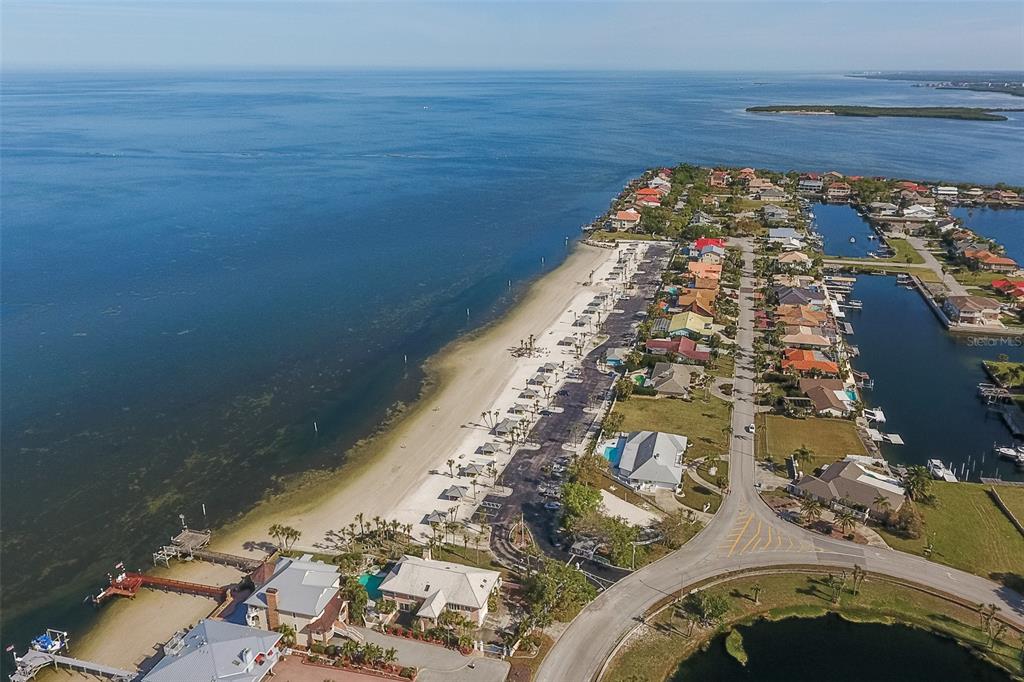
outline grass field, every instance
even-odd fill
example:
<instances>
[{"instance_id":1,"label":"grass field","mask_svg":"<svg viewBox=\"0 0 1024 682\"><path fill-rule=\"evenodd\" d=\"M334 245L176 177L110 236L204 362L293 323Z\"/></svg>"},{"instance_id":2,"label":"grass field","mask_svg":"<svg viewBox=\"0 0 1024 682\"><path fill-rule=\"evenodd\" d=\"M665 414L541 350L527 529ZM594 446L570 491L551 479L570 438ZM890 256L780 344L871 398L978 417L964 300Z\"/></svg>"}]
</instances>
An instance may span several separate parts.
<instances>
[{"instance_id":1,"label":"grass field","mask_svg":"<svg viewBox=\"0 0 1024 682\"><path fill-rule=\"evenodd\" d=\"M706 503L710 505L706 513L715 514L723 502L720 495L698 483L687 474L684 474L683 485L684 496L675 498L682 504L692 509L699 511L704 511L704 506Z\"/></svg>"},{"instance_id":2,"label":"grass field","mask_svg":"<svg viewBox=\"0 0 1024 682\"><path fill-rule=\"evenodd\" d=\"M728 461L723 459L712 464L708 462L704 462L699 465L697 469L698 473L704 480L715 483L717 478L721 477L728 481L729 465ZM708 472L713 465L716 469L716 473L713 475Z\"/></svg>"},{"instance_id":3,"label":"grass field","mask_svg":"<svg viewBox=\"0 0 1024 682\"><path fill-rule=\"evenodd\" d=\"M1024 487L1010 486L994 486L1003 502L1008 507L1015 517L1020 523L1024 524Z\"/></svg>"},{"instance_id":4,"label":"grass field","mask_svg":"<svg viewBox=\"0 0 1024 682\"><path fill-rule=\"evenodd\" d=\"M1003 386L1007 388L1016 388L1024 386L1024 363L993 361L984 361L983 364L987 371Z\"/></svg>"},{"instance_id":5,"label":"grass field","mask_svg":"<svg viewBox=\"0 0 1024 682\"><path fill-rule=\"evenodd\" d=\"M629 400L616 403L615 411L624 415L623 431L651 430L677 434L686 436L691 444L687 452L687 458L696 459L712 454L727 454L729 449L729 435L723 431L730 426L731 404L713 396L706 399L699 397L690 402L674 399L633 396Z\"/></svg>"},{"instance_id":6,"label":"grass field","mask_svg":"<svg viewBox=\"0 0 1024 682\"><path fill-rule=\"evenodd\" d=\"M1023 671L1018 642L1014 635L1004 635L1004 642L990 651L985 648L987 637L979 628L980 620L976 611L909 588L868 578L854 596L849 584L837 605L833 605L824 582L825 574L792 574L740 578L708 588L708 592L725 596L729 603L729 610L720 628L694 629L692 636L687 636L688 626L684 620L673 616L673 609L667 609L647 621L649 625L643 637L635 637L616 655L602 680L606 682L626 682L670 679L680 663L718 634L732 626L763 618L778 620L789 617L817 617L833 611L852 621L889 624L899 622L948 635L1007 670L1019 674ZM756 583L760 585L759 604L753 602L751 587ZM818 672L813 678L828 679L828 675ZM865 655L877 655L881 652L861 652Z\"/></svg>"},{"instance_id":7,"label":"grass field","mask_svg":"<svg viewBox=\"0 0 1024 682\"><path fill-rule=\"evenodd\" d=\"M813 452L812 461L800 463L803 470L809 472L825 464L829 464L850 454L864 455L868 453L857 433L853 422L845 420L821 418L793 419L778 415L759 415L755 453L760 460L769 454L778 465L798 449L804 446Z\"/></svg>"},{"instance_id":8,"label":"grass field","mask_svg":"<svg viewBox=\"0 0 1024 682\"><path fill-rule=\"evenodd\" d=\"M1007 579L1017 585L1024 580L1024 538L995 504L982 484L935 482L931 487L936 499L934 504L919 504L924 522L924 535L916 540L903 539L884 530L880 531L888 544L898 550L923 555L926 544L931 541L935 547L930 559L1000 582ZM1021 496L1009 496L1016 504L1022 502Z\"/></svg>"},{"instance_id":9,"label":"grass field","mask_svg":"<svg viewBox=\"0 0 1024 682\"><path fill-rule=\"evenodd\" d=\"M924 259L917 250L904 239L896 238L886 238L888 245L894 250L894 256L888 261L912 264L920 264L924 263Z\"/></svg>"},{"instance_id":10,"label":"grass field","mask_svg":"<svg viewBox=\"0 0 1024 682\"><path fill-rule=\"evenodd\" d=\"M638 240L648 241L662 238L650 234L619 232L612 232L601 230L597 230L590 234L591 239L598 241Z\"/></svg>"},{"instance_id":11,"label":"grass field","mask_svg":"<svg viewBox=\"0 0 1024 682\"><path fill-rule=\"evenodd\" d=\"M957 281L966 286L983 287L988 287L993 281L1006 278L1006 273L999 273L979 271L974 271L966 269L952 271L953 276Z\"/></svg>"}]
</instances>

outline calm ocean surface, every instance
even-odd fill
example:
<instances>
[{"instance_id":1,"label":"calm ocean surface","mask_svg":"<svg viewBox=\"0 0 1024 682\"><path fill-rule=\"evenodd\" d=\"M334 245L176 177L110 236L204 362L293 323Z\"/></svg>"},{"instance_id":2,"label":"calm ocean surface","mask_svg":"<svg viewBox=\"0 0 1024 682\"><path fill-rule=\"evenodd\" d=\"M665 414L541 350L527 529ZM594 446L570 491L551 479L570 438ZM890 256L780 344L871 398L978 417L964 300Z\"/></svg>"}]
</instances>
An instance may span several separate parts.
<instances>
[{"instance_id":1,"label":"calm ocean surface","mask_svg":"<svg viewBox=\"0 0 1024 682\"><path fill-rule=\"evenodd\" d=\"M1024 184L1024 116L1002 124L930 120L755 116L742 108L767 103L958 104L1008 106L1003 97L825 75L363 73L359 74L4 74L2 81L2 408L3 628L7 641L20 641L43 626L81 627L90 616L80 601L119 559L142 565L184 512L196 525L205 501L212 526L233 519L293 472L339 465L341 451L376 425L391 405L415 397L421 377L413 368L454 337L499 315L528 281L560 262L580 225L599 213L626 180L648 166L685 161Z\"/></svg>"}]
</instances>

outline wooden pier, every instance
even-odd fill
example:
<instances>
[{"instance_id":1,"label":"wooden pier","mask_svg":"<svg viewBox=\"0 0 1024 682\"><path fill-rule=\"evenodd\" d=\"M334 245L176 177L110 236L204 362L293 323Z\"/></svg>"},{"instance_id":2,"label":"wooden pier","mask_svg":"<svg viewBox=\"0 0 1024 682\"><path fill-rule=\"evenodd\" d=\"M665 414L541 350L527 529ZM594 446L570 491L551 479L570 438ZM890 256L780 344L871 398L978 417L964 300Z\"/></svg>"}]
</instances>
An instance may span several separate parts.
<instances>
[{"instance_id":1,"label":"wooden pier","mask_svg":"<svg viewBox=\"0 0 1024 682\"><path fill-rule=\"evenodd\" d=\"M17 664L16 671L9 676L10 682L29 682L43 669L50 666L57 668L65 668L91 675L110 679L116 682L129 682L137 677L138 673L101 664L58 654L51 654L30 649L23 657L16 658Z\"/></svg>"},{"instance_id":2,"label":"wooden pier","mask_svg":"<svg viewBox=\"0 0 1024 682\"><path fill-rule=\"evenodd\" d=\"M171 559L192 560L196 559L212 563L230 566L246 572L251 572L260 566L264 560L256 558L246 557L214 551L207 549L212 534L209 530L200 531L184 528L178 535L171 538L171 544L160 547L153 555L153 565L162 564L168 568Z\"/></svg>"}]
</instances>

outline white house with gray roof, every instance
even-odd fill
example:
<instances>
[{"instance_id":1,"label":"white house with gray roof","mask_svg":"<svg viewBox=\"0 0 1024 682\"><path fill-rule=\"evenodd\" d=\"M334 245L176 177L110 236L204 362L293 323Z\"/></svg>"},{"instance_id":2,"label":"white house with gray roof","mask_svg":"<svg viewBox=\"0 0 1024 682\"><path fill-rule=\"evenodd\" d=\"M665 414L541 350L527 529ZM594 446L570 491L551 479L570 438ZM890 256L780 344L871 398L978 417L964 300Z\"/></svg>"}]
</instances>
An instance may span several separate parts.
<instances>
[{"instance_id":1,"label":"white house with gray roof","mask_svg":"<svg viewBox=\"0 0 1024 682\"><path fill-rule=\"evenodd\" d=\"M142 678L143 682L181 682L186 681L217 682L221 681L242 682L259 682L265 679L279 660L278 644L282 634L219 620L203 619L191 630L177 633L163 648L164 655L150 671Z\"/></svg>"},{"instance_id":2,"label":"white house with gray roof","mask_svg":"<svg viewBox=\"0 0 1024 682\"><path fill-rule=\"evenodd\" d=\"M641 431L629 433L620 444L621 453L617 466L619 475L634 487L641 490L653 490L659 488L674 490L680 485L683 473L683 463L688 440L685 436L660 432Z\"/></svg>"},{"instance_id":3,"label":"white house with gray roof","mask_svg":"<svg viewBox=\"0 0 1024 682\"><path fill-rule=\"evenodd\" d=\"M251 626L273 631L282 624L291 625L300 636L304 634L309 643L318 638L326 640L332 636L334 625L343 625L347 617L347 604L340 593L341 577L337 567L320 561L313 561L309 554L299 559L284 557L279 559L269 580L257 589L245 602L247 610L246 621Z\"/></svg>"},{"instance_id":4,"label":"white house with gray roof","mask_svg":"<svg viewBox=\"0 0 1024 682\"><path fill-rule=\"evenodd\" d=\"M393 565L378 587L384 597L394 600L401 611L411 612L432 625L445 609L457 611L478 626L482 626L488 612L488 599L493 591L500 587L501 577L499 572L444 561L432 560L428 555L425 559L407 555Z\"/></svg>"}]
</instances>

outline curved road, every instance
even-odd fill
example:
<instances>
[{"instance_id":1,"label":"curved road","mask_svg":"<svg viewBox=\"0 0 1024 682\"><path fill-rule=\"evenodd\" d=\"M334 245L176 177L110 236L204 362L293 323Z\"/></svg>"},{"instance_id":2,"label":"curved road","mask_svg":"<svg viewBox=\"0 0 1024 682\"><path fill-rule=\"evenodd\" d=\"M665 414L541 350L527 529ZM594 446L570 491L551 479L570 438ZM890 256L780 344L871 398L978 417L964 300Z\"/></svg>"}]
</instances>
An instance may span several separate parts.
<instances>
[{"instance_id":1,"label":"curved road","mask_svg":"<svg viewBox=\"0 0 1024 682\"><path fill-rule=\"evenodd\" d=\"M778 517L761 501L754 487L755 460L753 435L746 433L746 426L754 421L754 380L751 351L754 337L752 297L741 293L737 341L740 349L737 359L732 422L733 435L730 456L730 491L717 514L704 530L679 550L629 575L602 593L576 617L548 653L535 679L541 682L588 682L595 678L619 641L655 603L685 586L735 570L784 565L803 564L852 568L856 563L867 570L930 586L973 602L1000 604L1002 616L1024 627L1024 597L986 579L895 550L863 546L818 536ZM743 241L744 267L740 290L753 291L753 245L748 241Z\"/></svg>"}]
</instances>

